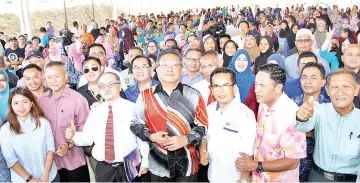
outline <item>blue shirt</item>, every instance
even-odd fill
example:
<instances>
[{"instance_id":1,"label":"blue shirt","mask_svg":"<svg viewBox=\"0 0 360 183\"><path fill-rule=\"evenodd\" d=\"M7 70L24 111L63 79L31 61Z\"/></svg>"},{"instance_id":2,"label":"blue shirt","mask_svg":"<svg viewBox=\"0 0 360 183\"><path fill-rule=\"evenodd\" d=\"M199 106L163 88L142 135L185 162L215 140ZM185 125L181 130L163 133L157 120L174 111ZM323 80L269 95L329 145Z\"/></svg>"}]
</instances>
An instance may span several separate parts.
<instances>
[{"instance_id":1,"label":"blue shirt","mask_svg":"<svg viewBox=\"0 0 360 183\"><path fill-rule=\"evenodd\" d=\"M19 162L27 172L33 176L34 178L39 179L42 177L45 165L47 152L51 151L55 153L54 139L51 127L49 122L44 118L40 118L40 126L36 128L36 121L30 116L24 122L19 119L21 134L15 134L10 128L9 123L5 123L2 127L0 131L0 140L2 152L5 158L8 167L12 167L16 162ZM11 182L25 182L25 180L13 170L11 168ZM52 181L56 177L57 173L57 169L54 160L51 169L49 173L49 181Z\"/></svg>"},{"instance_id":2,"label":"blue shirt","mask_svg":"<svg viewBox=\"0 0 360 183\"><path fill-rule=\"evenodd\" d=\"M284 92L288 95L288 97L293 99L294 98L298 96L303 94L303 89L302 91L301 85L300 78L298 78L290 81L286 81L284 88ZM321 95L322 95L327 99L329 100L329 96L328 96L324 87L321 90Z\"/></svg>"},{"instance_id":3,"label":"blue shirt","mask_svg":"<svg viewBox=\"0 0 360 183\"><path fill-rule=\"evenodd\" d=\"M41 38L41 44L43 47L47 47L49 40L49 36L50 35L46 34Z\"/></svg>"},{"instance_id":4,"label":"blue shirt","mask_svg":"<svg viewBox=\"0 0 360 183\"><path fill-rule=\"evenodd\" d=\"M187 71L184 71L182 76L181 79L181 83L184 84L191 86L203 80L204 79L205 79L202 73L200 72L199 72L194 76L193 77L189 75Z\"/></svg>"},{"instance_id":5,"label":"blue shirt","mask_svg":"<svg viewBox=\"0 0 360 183\"><path fill-rule=\"evenodd\" d=\"M324 103L322 104L314 103L314 112L313 117L306 122L297 122L296 129L301 132L308 132L314 129L315 133L315 148L313 157L315 164L326 171L347 174L352 174L356 175L360 167L360 126L359 122L360 116L360 109L355 108L348 114L344 116L340 116L335 110L332 103Z\"/></svg>"},{"instance_id":6,"label":"blue shirt","mask_svg":"<svg viewBox=\"0 0 360 183\"><path fill-rule=\"evenodd\" d=\"M130 87L125 90L125 95L127 99L128 100L134 103L136 103L136 101L140 93L140 88L139 90L138 84L135 85ZM151 87L154 86L158 85L159 83L159 81L152 79Z\"/></svg>"}]
</instances>

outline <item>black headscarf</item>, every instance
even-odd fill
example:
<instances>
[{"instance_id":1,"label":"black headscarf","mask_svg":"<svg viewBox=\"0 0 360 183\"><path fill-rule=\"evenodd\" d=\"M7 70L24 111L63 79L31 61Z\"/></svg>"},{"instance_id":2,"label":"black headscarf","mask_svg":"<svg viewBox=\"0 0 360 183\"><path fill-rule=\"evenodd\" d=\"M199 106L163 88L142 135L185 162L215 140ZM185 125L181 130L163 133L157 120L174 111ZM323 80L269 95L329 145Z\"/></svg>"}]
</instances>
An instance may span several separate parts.
<instances>
[{"instance_id":1,"label":"black headscarf","mask_svg":"<svg viewBox=\"0 0 360 183\"><path fill-rule=\"evenodd\" d=\"M287 24L286 25L286 29L284 29L286 30L280 29L279 36L281 38L286 38L291 32L291 31L289 27L288 22L286 20L282 20L284 21L281 21L280 25L283 23Z\"/></svg>"},{"instance_id":2,"label":"black headscarf","mask_svg":"<svg viewBox=\"0 0 360 183\"><path fill-rule=\"evenodd\" d=\"M263 54L260 50L260 55L255 59L255 63L254 67L255 73L256 75L258 71L258 67L259 67L266 64L267 62L268 57L273 54L273 47L272 38L270 36L266 35L262 37L261 36L260 43L261 41L261 40L265 39L268 43L269 45L269 49L264 53Z\"/></svg>"},{"instance_id":3,"label":"black headscarf","mask_svg":"<svg viewBox=\"0 0 360 183\"><path fill-rule=\"evenodd\" d=\"M225 51L226 45L231 42L234 43L234 44L236 48L236 50L238 49L238 45L232 40L227 40L229 41L225 42L223 49L223 67L228 67L228 66L232 59L232 56L227 55Z\"/></svg>"},{"instance_id":4,"label":"black headscarf","mask_svg":"<svg viewBox=\"0 0 360 183\"><path fill-rule=\"evenodd\" d=\"M291 34L288 35L286 39L287 39L288 45L290 50L294 48L295 47L295 43L296 35L293 31L293 29L296 25L297 26L299 30L299 26L297 24L293 24L291 27Z\"/></svg>"}]
</instances>

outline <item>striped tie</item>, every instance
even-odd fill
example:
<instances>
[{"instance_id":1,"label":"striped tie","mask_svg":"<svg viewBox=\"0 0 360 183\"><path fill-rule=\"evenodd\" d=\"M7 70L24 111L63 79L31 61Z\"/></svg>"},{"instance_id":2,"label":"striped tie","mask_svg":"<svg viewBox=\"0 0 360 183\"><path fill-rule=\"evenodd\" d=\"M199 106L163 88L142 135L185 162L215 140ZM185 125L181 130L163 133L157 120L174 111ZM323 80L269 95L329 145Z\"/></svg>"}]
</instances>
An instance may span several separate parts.
<instances>
[{"instance_id":1,"label":"striped tie","mask_svg":"<svg viewBox=\"0 0 360 183\"><path fill-rule=\"evenodd\" d=\"M212 93L211 86L208 86L210 91L207 102L207 106L216 101L215 97L212 95Z\"/></svg>"},{"instance_id":2,"label":"striped tie","mask_svg":"<svg viewBox=\"0 0 360 183\"><path fill-rule=\"evenodd\" d=\"M114 136L113 119L112 106L108 106L109 108L108 118L107 121L105 137L105 161L110 164L115 160L114 143Z\"/></svg>"}]
</instances>

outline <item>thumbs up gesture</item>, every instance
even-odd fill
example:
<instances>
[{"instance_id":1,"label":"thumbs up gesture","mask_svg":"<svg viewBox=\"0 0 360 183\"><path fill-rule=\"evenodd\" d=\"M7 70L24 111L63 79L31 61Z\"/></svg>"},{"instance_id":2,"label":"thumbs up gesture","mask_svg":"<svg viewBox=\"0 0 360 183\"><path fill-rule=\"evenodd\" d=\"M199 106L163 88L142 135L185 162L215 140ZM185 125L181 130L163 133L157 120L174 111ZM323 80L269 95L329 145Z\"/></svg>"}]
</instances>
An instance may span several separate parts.
<instances>
[{"instance_id":1,"label":"thumbs up gesture","mask_svg":"<svg viewBox=\"0 0 360 183\"><path fill-rule=\"evenodd\" d=\"M209 155L207 151L206 150L202 150L204 151L200 152L200 163L204 166L206 166L209 162Z\"/></svg>"},{"instance_id":2,"label":"thumbs up gesture","mask_svg":"<svg viewBox=\"0 0 360 183\"><path fill-rule=\"evenodd\" d=\"M312 96L310 97L309 97L308 101L303 103L303 105L301 105L297 113L297 119L301 121L308 121L308 119L312 117L314 112L314 97Z\"/></svg>"},{"instance_id":3,"label":"thumbs up gesture","mask_svg":"<svg viewBox=\"0 0 360 183\"><path fill-rule=\"evenodd\" d=\"M70 127L67 128L65 132L65 137L67 140L71 140L75 134L75 132L76 128L73 120L71 120L71 124Z\"/></svg>"}]
</instances>

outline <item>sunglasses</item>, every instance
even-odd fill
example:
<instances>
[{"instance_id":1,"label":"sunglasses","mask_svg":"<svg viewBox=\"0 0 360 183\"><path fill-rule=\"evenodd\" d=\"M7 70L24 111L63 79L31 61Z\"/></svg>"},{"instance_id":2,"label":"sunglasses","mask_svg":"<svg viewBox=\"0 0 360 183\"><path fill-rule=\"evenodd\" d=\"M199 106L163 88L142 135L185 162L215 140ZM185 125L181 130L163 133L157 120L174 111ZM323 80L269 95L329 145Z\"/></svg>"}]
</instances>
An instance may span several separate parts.
<instances>
[{"instance_id":1,"label":"sunglasses","mask_svg":"<svg viewBox=\"0 0 360 183\"><path fill-rule=\"evenodd\" d=\"M84 71L85 75L86 74L90 72L90 69L89 68L85 68ZM91 70L96 72L96 70L97 72L99 68L97 67L92 67Z\"/></svg>"}]
</instances>

